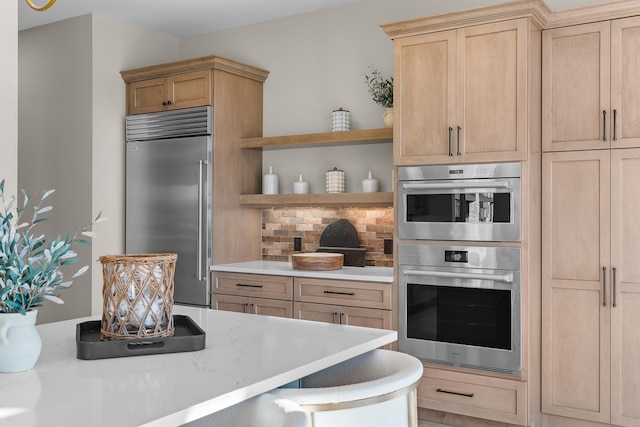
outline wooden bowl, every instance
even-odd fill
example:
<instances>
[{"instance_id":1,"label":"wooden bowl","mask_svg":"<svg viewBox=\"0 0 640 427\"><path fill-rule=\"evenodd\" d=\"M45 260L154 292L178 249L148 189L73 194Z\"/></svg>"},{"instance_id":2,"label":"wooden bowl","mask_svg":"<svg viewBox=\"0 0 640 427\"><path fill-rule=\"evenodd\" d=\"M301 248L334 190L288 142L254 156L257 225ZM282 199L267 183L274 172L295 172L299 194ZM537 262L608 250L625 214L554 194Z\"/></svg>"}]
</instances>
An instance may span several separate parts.
<instances>
[{"instance_id":1,"label":"wooden bowl","mask_svg":"<svg viewBox=\"0 0 640 427\"><path fill-rule=\"evenodd\" d=\"M318 252L312 253L291 254L291 262L293 269L304 270L337 270L343 268L344 256L345 255L337 253L322 253Z\"/></svg>"}]
</instances>

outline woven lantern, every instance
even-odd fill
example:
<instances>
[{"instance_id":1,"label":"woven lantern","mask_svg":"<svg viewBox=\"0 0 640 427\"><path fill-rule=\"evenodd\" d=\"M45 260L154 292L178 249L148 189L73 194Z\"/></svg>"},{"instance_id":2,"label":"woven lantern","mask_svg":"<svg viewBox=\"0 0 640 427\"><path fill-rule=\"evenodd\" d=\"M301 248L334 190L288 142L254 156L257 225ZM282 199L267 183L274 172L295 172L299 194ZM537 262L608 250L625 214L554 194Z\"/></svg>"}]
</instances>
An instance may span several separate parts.
<instances>
[{"instance_id":1,"label":"woven lantern","mask_svg":"<svg viewBox=\"0 0 640 427\"><path fill-rule=\"evenodd\" d=\"M172 314L173 304L175 262L178 254L137 254L133 255L105 256L100 257L103 274L103 313L101 325L101 336L103 340L130 338L146 338L174 336L174 327Z\"/></svg>"}]
</instances>

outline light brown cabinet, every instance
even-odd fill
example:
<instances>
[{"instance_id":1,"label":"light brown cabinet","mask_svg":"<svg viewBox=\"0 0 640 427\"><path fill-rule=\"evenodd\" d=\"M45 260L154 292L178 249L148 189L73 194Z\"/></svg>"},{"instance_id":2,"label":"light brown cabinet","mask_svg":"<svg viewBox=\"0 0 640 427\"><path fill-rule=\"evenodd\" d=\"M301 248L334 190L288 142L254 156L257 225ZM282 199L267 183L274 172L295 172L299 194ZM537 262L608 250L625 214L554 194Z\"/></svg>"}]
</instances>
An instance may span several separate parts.
<instances>
[{"instance_id":1,"label":"light brown cabinet","mask_svg":"<svg viewBox=\"0 0 640 427\"><path fill-rule=\"evenodd\" d=\"M133 82L128 84L128 114L137 114L170 110L200 106L211 105L212 96L211 79L211 70L201 70L203 71L188 72L170 76Z\"/></svg>"},{"instance_id":2,"label":"light brown cabinet","mask_svg":"<svg viewBox=\"0 0 640 427\"><path fill-rule=\"evenodd\" d=\"M514 161L526 159L528 127L528 83L530 20L522 18L394 39L394 87L395 91L394 108L397 119L394 129L394 165L415 165L441 163L462 163L492 161Z\"/></svg>"},{"instance_id":3,"label":"light brown cabinet","mask_svg":"<svg viewBox=\"0 0 640 427\"><path fill-rule=\"evenodd\" d=\"M637 314L640 309L640 267L634 257L640 250L638 216L640 212L640 201L634 196L640 183L640 149L614 149L548 153L543 154L543 227L542 274L543 284L542 307L542 409L544 413L624 426L640 426L640 370L636 367L640 356L640 335L637 331Z\"/></svg>"},{"instance_id":4,"label":"light brown cabinet","mask_svg":"<svg viewBox=\"0 0 640 427\"><path fill-rule=\"evenodd\" d=\"M294 282L294 317L300 319L386 329L391 329L392 325L391 312L391 285L387 283L382 283L305 278L295 277Z\"/></svg>"},{"instance_id":5,"label":"light brown cabinet","mask_svg":"<svg viewBox=\"0 0 640 427\"><path fill-rule=\"evenodd\" d=\"M500 378L495 378L463 372L448 372L430 367L425 367L422 380L418 387L418 406L483 418L516 425L526 425L527 415L527 382Z\"/></svg>"},{"instance_id":6,"label":"light brown cabinet","mask_svg":"<svg viewBox=\"0 0 640 427\"><path fill-rule=\"evenodd\" d=\"M212 308L222 310L291 318L293 314L292 298L293 292L293 278L281 276L215 272L212 277Z\"/></svg>"},{"instance_id":7,"label":"light brown cabinet","mask_svg":"<svg viewBox=\"0 0 640 427\"><path fill-rule=\"evenodd\" d=\"M543 151L556 151L640 147L640 66L637 59L640 55L640 17L633 17L552 29L543 31L543 84L542 88L543 116L542 139Z\"/></svg>"},{"instance_id":8,"label":"light brown cabinet","mask_svg":"<svg viewBox=\"0 0 640 427\"><path fill-rule=\"evenodd\" d=\"M272 316L278 317L291 318L293 313L291 301L273 299L250 297L245 297L234 295L212 294L212 308L220 310L254 314Z\"/></svg>"},{"instance_id":9,"label":"light brown cabinet","mask_svg":"<svg viewBox=\"0 0 640 427\"><path fill-rule=\"evenodd\" d=\"M384 283L340 280L253 274L246 274L230 272L214 272L212 276L213 309L288 317L332 323L388 329L392 328L391 293L392 284Z\"/></svg>"},{"instance_id":10,"label":"light brown cabinet","mask_svg":"<svg viewBox=\"0 0 640 427\"><path fill-rule=\"evenodd\" d=\"M391 329L391 311L326 304L294 302L294 318L322 322L385 329Z\"/></svg>"}]
</instances>

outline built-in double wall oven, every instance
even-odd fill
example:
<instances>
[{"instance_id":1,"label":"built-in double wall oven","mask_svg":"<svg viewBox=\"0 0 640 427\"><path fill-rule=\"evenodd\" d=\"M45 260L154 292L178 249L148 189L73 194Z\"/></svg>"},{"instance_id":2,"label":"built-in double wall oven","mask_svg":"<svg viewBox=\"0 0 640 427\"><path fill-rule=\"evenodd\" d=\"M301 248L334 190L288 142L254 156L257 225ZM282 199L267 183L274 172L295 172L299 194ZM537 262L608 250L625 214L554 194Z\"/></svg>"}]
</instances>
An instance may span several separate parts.
<instances>
[{"instance_id":1,"label":"built-in double wall oven","mask_svg":"<svg viewBox=\"0 0 640 427\"><path fill-rule=\"evenodd\" d=\"M514 245L502 245L501 242L517 242L521 240L520 222L521 166L518 162L497 164L411 167L398 167L398 236L401 240L398 246L399 316L399 350L413 355L427 362L519 375L522 371L521 328L521 249Z\"/></svg>"}]
</instances>

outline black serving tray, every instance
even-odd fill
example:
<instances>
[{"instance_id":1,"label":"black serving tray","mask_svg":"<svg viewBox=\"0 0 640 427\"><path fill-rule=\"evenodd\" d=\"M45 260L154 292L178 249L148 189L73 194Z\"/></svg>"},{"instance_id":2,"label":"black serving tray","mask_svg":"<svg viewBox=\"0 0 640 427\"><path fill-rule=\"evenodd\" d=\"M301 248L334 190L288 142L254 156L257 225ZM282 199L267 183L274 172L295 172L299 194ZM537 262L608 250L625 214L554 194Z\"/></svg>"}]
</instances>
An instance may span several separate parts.
<instances>
[{"instance_id":1,"label":"black serving tray","mask_svg":"<svg viewBox=\"0 0 640 427\"><path fill-rule=\"evenodd\" d=\"M174 325L174 336L166 337L105 340L101 340L101 320L83 322L76 325L76 336L77 358L87 360L134 356L194 351L203 349L205 345L205 333L190 317L182 315L173 315Z\"/></svg>"}]
</instances>

